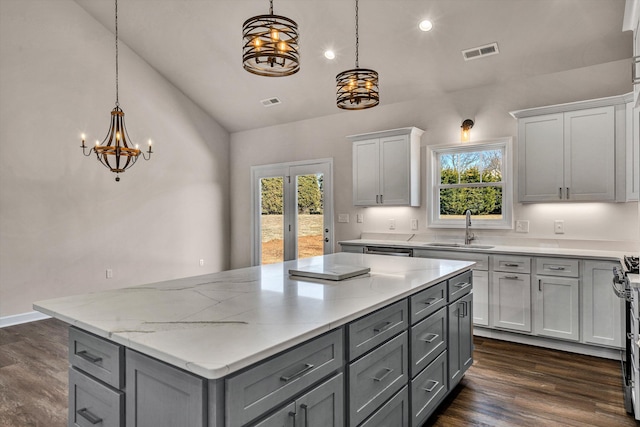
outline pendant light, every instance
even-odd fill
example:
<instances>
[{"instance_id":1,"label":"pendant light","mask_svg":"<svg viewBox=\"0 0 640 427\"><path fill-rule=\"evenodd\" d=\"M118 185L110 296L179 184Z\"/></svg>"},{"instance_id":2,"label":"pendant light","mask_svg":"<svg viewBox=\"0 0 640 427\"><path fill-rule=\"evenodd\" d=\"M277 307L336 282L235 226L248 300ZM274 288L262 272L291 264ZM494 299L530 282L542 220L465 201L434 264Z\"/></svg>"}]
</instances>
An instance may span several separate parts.
<instances>
[{"instance_id":1,"label":"pendant light","mask_svg":"<svg viewBox=\"0 0 640 427\"><path fill-rule=\"evenodd\" d=\"M152 144L150 139L148 142L148 150L144 154L138 147L138 145L133 146L126 129L124 121L124 111L119 107L118 79L118 2L115 0L115 66L116 100L115 107L111 112L111 118L109 131L102 143L96 142L95 146L86 151L88 147L85 144L85 134L82 135L82 143L81 147L85 156L89 156L92 152L96 154L98 160L106 167L116 174L116 182L120 181L119 174L128 169L135 164L140 154L146 160L150 159L152 152Z\"/></svg>"},{"instance_id":2,"label":"pendant light","mask_svg":"<svg viewBox=\"0 0 640 427\"><path fill-rule=\"evenodd\" d=\"M355 0L355 23L356 43L355 68L340 73L336 76L337 92L337 104L338 108L350 110L359 110L373 107L379 104L378 72L370 69L359 68L359 52L358 17L358 0Z\"/></svg>"},{"instance_id":3,"label":"pendant light","mask_svg":"<svg viewBox=\"0 0 640 427\"><path fill-rule=\"evenodd\" d=\"M251 73L263 76L274 77L288 76L298 72L300 68L300 62L298 44L299 36L297 23L291 19L273 14L273 0L270 0L270 7L269 14L256 16L245 21L243 25L243 68Z\"/></svg>"}]
</instances>

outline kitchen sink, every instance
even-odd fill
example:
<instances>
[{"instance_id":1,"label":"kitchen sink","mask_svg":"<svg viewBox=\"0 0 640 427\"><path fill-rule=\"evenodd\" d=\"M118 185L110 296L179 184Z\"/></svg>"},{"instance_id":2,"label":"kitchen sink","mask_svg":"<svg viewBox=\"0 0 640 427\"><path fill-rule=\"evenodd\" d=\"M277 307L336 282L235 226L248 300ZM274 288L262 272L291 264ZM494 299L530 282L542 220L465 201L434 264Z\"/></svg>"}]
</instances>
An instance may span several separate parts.
<instances>
[{"instance_id":1,"label":"kitchen sink","mask_svg":"<svg viewBox=\"0 0 640 427\"><path fill-rule=\"evenodd\" d=\"M490 249L494 247L490 245L472 244L467 245L458 243L437 242L427 243L422 246L441 247L459 248L480 249Z\"/></svg>"}]
</instances>

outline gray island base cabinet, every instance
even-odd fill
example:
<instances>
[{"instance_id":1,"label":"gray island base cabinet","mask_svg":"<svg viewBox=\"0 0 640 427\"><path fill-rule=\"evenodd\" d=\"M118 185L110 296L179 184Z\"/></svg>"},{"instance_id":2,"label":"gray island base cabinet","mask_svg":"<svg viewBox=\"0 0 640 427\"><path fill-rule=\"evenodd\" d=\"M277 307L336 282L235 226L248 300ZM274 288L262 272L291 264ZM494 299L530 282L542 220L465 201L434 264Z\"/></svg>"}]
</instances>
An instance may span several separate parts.
<instances>
[{"instance_id":1,"label":"gray island base cabinet","mask_svg":"<svg viewBox=\"0 0 640 427\"><path fill-rule=\"evenodd\" d=\"M266 427L421 426L458 383L473 361L472 328L472 273L467 271L365 316L239 372L217 380L203 378L74 327L70 327L70 407L69 426L186 427L226 427L247 426Z\"/></svg>"}]
</instances>

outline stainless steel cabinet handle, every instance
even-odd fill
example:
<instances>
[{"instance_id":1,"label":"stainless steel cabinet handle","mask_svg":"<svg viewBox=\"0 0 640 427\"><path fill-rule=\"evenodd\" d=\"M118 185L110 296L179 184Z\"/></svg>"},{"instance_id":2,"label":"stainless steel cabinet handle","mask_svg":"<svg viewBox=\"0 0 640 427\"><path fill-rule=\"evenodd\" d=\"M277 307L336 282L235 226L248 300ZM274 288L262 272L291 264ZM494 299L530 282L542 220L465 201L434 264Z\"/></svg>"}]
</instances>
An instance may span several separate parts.
<instances>
[{"instance_id":1,"label":"stainless steel cabinet handle","mask_svg":"<svg viewBox=\"0 0 640 427\"><path fill-rule=\"evenodd\" d=\"M377 334L382 332L388 329L392 324L392 322L388 321L374 327L373 331Z\"/></svg>"},{"instance_id":2,"label":"stainless steel cabinet handle","mask_svg":"<svg viewBox=\"0 0 640 427\"><path fill-rule=\"evenodd\" d=\"M505 263L504 265L507 267L519 267L519 264L513 263Z\"/></svg>"},{"instance_id":3,"label":"stainless steel cabinet handle","mask_svg":"<svg viewBox=\"0 0 640 427\"><path fill-rule=\"evenodd\" d=\"M300 406L303 411L304 415L304 427L308 427L308 408L306 404L301 404Z\"/></svg>"},{"instance_id":4,"label":"stainless steel cabinet handle","mask_svg":"<svg viewBox=\"0 0 640 427\"><path fill-rule=\"evenodd\" d=\"M373 377L372 379L377 382L381 382L382 381L389 375L393 372L393 369L389 368L384 368L382 369L386 371L385 373L378 377Z\"/></svg>"},{"instance_id":5,"label":"stainless steel cabinet handle","mask_svg":"<svg viewBox=\"0 0 640 427\"><path fill-rule=\"evenodd\" d=\"M567 200L570 199L570 191L569 187L566 187L566 198Z\"/></svg>"},{"instance_id":6,"label":"stainless steel cabinet handle","mask_svg":"<svg viewBox=\"0 0 640 427\"><path fill-rule=\"evenodd\" d=\"M542 290L541 287L542 289L541 283L541 279L538 280L539 284L539 291L543 291Z\"/></svg>"},{"instance_id":7,"label":"stainless steel cabinet handle","mask_svg":"<svg viewBox=\"0 0 640 427\"><path fill-rule=\"evenodd\" d=\"M565 267L561 266L549 266L548 268L549 270L558 271L564 271L565 269Z\"/></svg>"},{"instance_id":8,"label":"stainless steel cabinet handle","mask_svg":"<svg viewBox=\"0 0 640 427\"><path fill-rule=\"evenodd\" d=\"M314 365L310 364L305 364L304 368L303 368L299 371L289 376L281 376L280 379L281 381L288 382L303 375L314 368Z\"/></svg>"},{"instance_id":9,"label":"stainless steel cabinet handle","mask_svg":"<svg viewBox=\"0 0 640 427\"><path fill-rule=\"evenodd\" d=\"M291 410L288 414L289 416L293 418L293 426L296 426L296 413L292 411Z\"/></svg>"},{"instance_id":10,"label":"stainless steel cabinet handle","mask_svg":"<svg viewBox=\"0 0 640 427\"><path fill-rule=\"evenodd\" d=\"M559 199L560 199L564 198L562 196L562 189L563 188L559 187Z\"/></svg>"},{"instance_id":11,"label":"stainless steel cabinet handle","mask_svg":"<svg viewBox=\"0 0 640 427\"><path fill-rule=\"evenodd\" d=\"M435 297L431 297L424 301L422 303L426 305L430 305L441 299Z\"/></svg>"},{"instance_id":12,"label":"stainless steel cabinet handle","mask_svg":"<svg viewBox=\"0 0 640 427\"><path fill-rule=\"evenodd\" d=\"M427 388L421 388L421 390L426 391L424 392L431 393L439 384L439 382L434 380L430 380L427 382L431 383L431 386Z\"/></svg>"},{"instance_id":13,"label":"stainless steel cabinet handle","mask_svg":"<svg viewBox=\"0 0 640 427\"><path fill-rule=\"evenodd\" d=\"M95 364L100 362L103 360L102 357L92 355L85 350L76 353L79 357L90 362Z\"/></svg>"},{"instance_id":14,"label":"stainless steel cabinet handle","mask_svg":"<svg viewBox=\"0 0 640 427\"><path fill-rule=\"evenodd\" d=\"M383 204L384 203L383 200L383 195L380 195L380 203Z\"/></svg>"},{"instance_id":15,"label":"stainless steel cabinet handle","mask_svg":"<svg viewBox=\"0 0 640 427\"><path fill-rule=\"evenodd\" d=\"M504 276L505 279L517 280L520 277L516 275L511 275L513 276Z\"/></svg>"},{"instance_id":16,"label":"stainless steel cabinet handle","mask_svg":"<svg viewBox=\"0 0 640 427\"><path fill-rule=\"evenodd\" d=\"M429 333L420 338L419 340L424 342L431 343L437 338L440 336L437 334ZM427 338L428 337L430 338Z\"/></svg>"},{"instance_id":17,"label":"stainless steel cabinet handle","mask_svg":"<svg viewBox=\"0 0 640 427\"><path fill-rule=\"evenodd\" d=\"M454 286L462 289L463 288L468 286L472 284L469 282L460 282L454 285Z\"/></svg>"},{"instance_id":18,"label":"stainless steel cabinet handle","mask_svg":"<svg viewBox=\"0 0 640 427\"><path fill-rule=\"evenodd\" d=\"M94 425L102 422L103 420L104 419L98 417L91 413L88 409L84 408L81 409L76 411L76 413Z\"/></svg>"}]
</instances>

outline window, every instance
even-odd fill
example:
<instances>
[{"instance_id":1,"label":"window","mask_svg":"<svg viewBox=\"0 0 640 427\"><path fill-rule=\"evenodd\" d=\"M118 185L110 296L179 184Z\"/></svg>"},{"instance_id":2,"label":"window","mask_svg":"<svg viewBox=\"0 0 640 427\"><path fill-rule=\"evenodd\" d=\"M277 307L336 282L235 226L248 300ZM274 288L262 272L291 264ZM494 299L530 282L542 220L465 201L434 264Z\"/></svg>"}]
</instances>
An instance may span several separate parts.
<instances>
[{"instance_id":1,"label":"window","mask_svg":"<svg viewBox=\"0 0 640 427\"><path fill-rule=\"evenodd\" d=\"M431 167L428 173L427 186L429 204L427 209L429 226L440 228L457 228L464 227L464 218L467 210L471 211L473 228L504 229L512 228L511 148L511 147L511 138L472 144L440 146L428 146L428 156L431 160Z\"/></svg>"}]
</instances>

